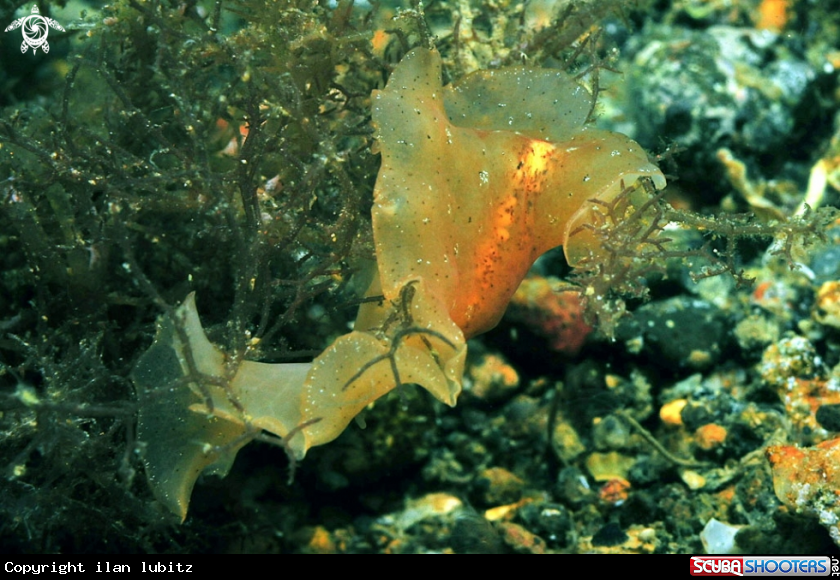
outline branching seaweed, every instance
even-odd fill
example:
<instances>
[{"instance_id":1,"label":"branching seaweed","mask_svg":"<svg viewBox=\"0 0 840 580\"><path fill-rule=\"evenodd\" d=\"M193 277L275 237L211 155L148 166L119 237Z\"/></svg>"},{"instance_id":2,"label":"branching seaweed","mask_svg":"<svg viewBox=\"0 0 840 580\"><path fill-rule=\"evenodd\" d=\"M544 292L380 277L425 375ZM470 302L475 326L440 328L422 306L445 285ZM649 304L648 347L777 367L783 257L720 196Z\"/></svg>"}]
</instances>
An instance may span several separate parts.
<instances>
[{"instance_id":1,"label":"branching seaweed","mask_svg":"<svg viewBox=\"0 0 840 580\"><path fill-rule=\"evenodd\" d=\"M721 275L730 275L740 287L752 282L739 263L738 243L747 239L774 239L772 253L784 259L792 270L800 266L794 255L795 248L825 239L824 231L837 215L837 209L831 208L809 211L781 222L762 222L752 214L725 214L712 217L672 208L664 199L664 191L657 192L644 180L639 186L627 187L610 203L592 199L592 203L600 206L599 223L582 225L600 240L603 253L583 260L572 276L584 299L587 314L605 335L612 336L618 321L625 313L624 297L645 298L650 290L646 280L651 276L665 273L669 261L679 260L689 266L700 264L699 269L692 269L690 275L694 281ZM667 233L670 228L701 232L706 240L700 247L690 248L677 247ZM644 201L638 202L639 189L644 191Z\"/></svg>"},{"instance_id":2,"label":"branching seaweed","mask_svg":"<svg viewBox=\"0 0 840 580\"><path fill-rule=\"evenodd\" d=\"M0 300L0 382L4 452L0 456L11 498L22 485L54 512L28 512L23 503L5 503L0 533L17 537L20 521L35 530L46 529L72 509L65 489L95 489L79 503L104 494L120 499L100 502L109 522L130 520L121 510L131 509L150 551L155 543L172 541L147 524L158 520L142 478L132 478L143 450L135 441L133 419L137 403L127 375L150 338L153 320L161 313L175 319L173 305L191 290L199 291L229 349L228 374L245 358L296 358L322 349L333 324L345 324L347 314L333 307L358 260L373 255L365 214L377 166L370 149L369 96L387 68L368 48L370 18L344 1L334 10L292 0L269 5L257 0L217 2L208 15L196 2L181 6L128 0L107 9L69 60L64 86L50 110L22 104L0 114L0 172L0 231L4 231L4 298ZM125 529L116 534L93 527L70 535L79 545L41 545L45 551L80 551L96 545L89 533L136 547L136 534ZM191 373L184 381L197 386L212 413L208 387L224 388L226 379ZM325 312L319 334L295 330L314 304ZM177 320L174 326L183 344L186 338Z\"/></svg>"}]
</instances>

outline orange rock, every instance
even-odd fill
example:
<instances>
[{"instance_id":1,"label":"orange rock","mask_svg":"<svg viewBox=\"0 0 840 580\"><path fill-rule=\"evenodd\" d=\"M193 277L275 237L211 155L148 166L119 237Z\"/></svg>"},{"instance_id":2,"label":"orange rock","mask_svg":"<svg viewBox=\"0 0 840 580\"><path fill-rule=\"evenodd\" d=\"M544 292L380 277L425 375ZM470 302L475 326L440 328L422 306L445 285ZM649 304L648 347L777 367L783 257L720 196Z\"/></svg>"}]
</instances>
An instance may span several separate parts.
<instances>
[{"instance_id":1,"label":"orange rock","mask_svg":"<svg viewBox=\"0 0 840 580\"><path fill-rule=\"evenodd\" d=\"M313 530L313 534L307 546L307 552L318 554L332 554L336 553L336 544L328 530L322 526L316 526Z\"/></svg>"},{"instance_id":2,"label":"orange rock","mask_svg":"<svg viewBox=\"0 0 840 580\"><path fill-rule=\"evenodd\" d=\"M529 531L522 526L514 523L504 522L498 523L498 529L505 544L518 553L539 554L544 554L546 550L546 543L541 537Z\"/></svg>"},{"instance_id":3,"label":"orange rock","mask_svg":"<svg viewBox=\"0 0 840 580\"><path fill-rule=\"evenodd\" d=\"M509 364L500 355L485 354L468 369L473 382L471 393L482 400L497 400L509 395L519 387L520 379L518 374L514 367Z\"/></svg>"},{"instance_id":4,"label":"orange rock","mask_svg":"<svg viewBox=\"0 0 840 580\"><path fill-rule=\"evenodd\" d=\"M674 426L679 426L684 425L680 414L688 402L686 399L677 399L667 403L661 407L659 415L661 420L667 425Z\"/></svg>"},{"instance_id":5,"label":"orange rock","mask_svg":"<svg viewBox=\"0 0 840 580\"><path fill-rule=\"evenodd\" d=\"M485 488L483 499L490 504L510 503L519 500L524 487L524 481L508 470L500 467L491 467L482 471L478 478L478 483Z\"/></svg>"},{"instance_id":6,"label":"orange rock","mask_svg":"<svg viewBox=\"0 0 840 580\"><path fill-rule=\"evenodd\" d=\"M629 491L631 487L630 482L622 478L613 478L603 485L599 491L599 499L604 502L616 506L621 506L629 497Z\"/></svg>"},{"instance_id":7,"label":"orange rock","mask_svg":"<svg viewBox=\"0 0 840 580\"><path fill-rule=\"evenodd\" d=\"M714 423L710 423L700 427L695 431L694 438L696 444L703 450L710 450L721 445L726 440L727 434L727 430L723 427Z\"/></svg>"},{"instance_id":8,"label":"orange rock","mask_svg":"<svg viewBox=\"0 0 840 580\"><path fill-rule=\"evenodd\" d=\"M514 295L506 313L507 319L525 324L536 334L545 338L549 343L549 348L553 351L569 355L576 355L593 329L584 320L582 304L579 293L572 291L557 291L555 287L559 281L538 276L530 276L522 282Z\"/></svg>"},{"instance_id":9,"label":"orange rock","mask_svg":"<svg viewBox=\"0 0 840 580\"><path fill-rule=\"evenodd\" d=\"M840 495L840 438L826 441L812 448L801 448L794 446L769 446L766 451L766 456L772 467L775 494L781 502L796 512L814 516L826 527L835 543L840 547L840 505L837 500Z\"/></svg>"},{"instance_id":10,"label":"orange rock","mask_svg":"<svg viewBox=\"0 0 840 580\"><path fill-rule=\"evenodd\" d=\"M761 30L771 30L777 32L781 32L786 27L789 17L790 4L789 0L762 0L758 9L758 20L755 27Z\"/></svg>"}]
</instances>

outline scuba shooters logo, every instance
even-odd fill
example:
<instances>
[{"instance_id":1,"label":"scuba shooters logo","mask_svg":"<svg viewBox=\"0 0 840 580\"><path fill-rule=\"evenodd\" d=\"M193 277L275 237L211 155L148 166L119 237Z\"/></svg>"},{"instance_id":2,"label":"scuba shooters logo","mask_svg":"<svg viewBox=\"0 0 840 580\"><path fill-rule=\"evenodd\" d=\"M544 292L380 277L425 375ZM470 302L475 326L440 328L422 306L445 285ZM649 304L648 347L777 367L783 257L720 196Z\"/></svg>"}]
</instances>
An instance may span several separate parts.
<instances>
[{"instance_id":1,"label":"scuba shooters logo","mask_svg":"<svg viewBox=\"0 0 840 580\"><path fill-rule=\"evenodd\" d=\"M25 54L30 46L33 50L34 55L40 47L46 55L49 51L50 47L47 41L49 27L62 32L66 31L58 22L53 19L46 17L40 15L37 5L33 5L30 15L18 19L12 22L4 31L7 32L22 27L23 41L21 47L21 52Z\"/></svg>"},{"instance_id":2,"label":"scuba shooters logo","mask_svg":"<svg viewBox=\"0 0 840 580\"><path fill-rule=\"evenodd\" d=\"M691 558L691 565L690 572L692 576L743 576L743 559L736 557L698 557L696 556Z\"/></svg>"},{"instance_id":3,"label":"scuba shooters logo","mask_svg":"<svg viewBox=\"0 0 840 580\"><path fill-rule=\"evenodd\" d=\"M695 576L811 576L835 576L840 575L840 561L836 557L816 556L692 556L690 563L690 575Z\"/></svg>"}]
</instances>

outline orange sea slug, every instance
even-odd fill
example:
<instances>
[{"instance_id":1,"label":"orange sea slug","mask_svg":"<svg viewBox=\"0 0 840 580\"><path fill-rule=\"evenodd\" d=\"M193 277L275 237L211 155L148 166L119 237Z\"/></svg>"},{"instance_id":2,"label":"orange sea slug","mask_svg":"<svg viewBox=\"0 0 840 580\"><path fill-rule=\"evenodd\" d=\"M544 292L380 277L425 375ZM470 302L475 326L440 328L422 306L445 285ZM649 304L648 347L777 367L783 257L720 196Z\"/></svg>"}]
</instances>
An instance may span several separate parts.
<instances>
[{"instance_id":1,"label":"orange sea slug","mask_svg":"<svg viewBox=\"0 0 840 580\"><path fill-rule=\"evenodd\" d=\"M408 280L422 279L447 308L453 321L470 337L495 327L518 285L536 258L550 249L562 245L571 265L599 250L595 237L581 226L594 220L592 214L604 211L596 201L608 203L643 176L651 178L657 188L665 187L664 177L638 144L623 135L591 128L584 124L592 107L592 95L562 71L518 68L476 72L444 88L441 83L441 62L437 52L418 47L403 58L383 91L373 93L373 116L383 160L374 195L373 226L383 294L393 300Z\"/></svg>"},{"instance_id":2,"label":"orange sea slug","mask_svg":"<svg viewBox=\"0 0 840 580\"><path fill-rule=\"evenodd\" d=\"M168 319L161 321L155 342L138 363L133 377L143 398L137 437L146 444L147 473L156 496L184 519L194 482L204 469L224 475L238 450L262 430L281 436L297 458L311 447L333 441L362 409L400 384L417 383L447 405L454 405L461 390L467 338L493 328L534 259L561 244L571 265L600 256L599 237L585 226L599 223L604 205L645 177L660 189L666 179L637 144L625 136L584 126L592 106L592 95L561 71L517 68L477 72L443 88L440 58L436 51L419 48L406 55L382 91L373 92L373 117L383 161L375 187L372 217L378 271L368 295L385 295L381 304L370 302L360 308L354 331L339 338L309 365L272 365L247 361L230 370L223 353L206 339L191 295L176 313L182 333Z\"/></svg>"}]
</instances>

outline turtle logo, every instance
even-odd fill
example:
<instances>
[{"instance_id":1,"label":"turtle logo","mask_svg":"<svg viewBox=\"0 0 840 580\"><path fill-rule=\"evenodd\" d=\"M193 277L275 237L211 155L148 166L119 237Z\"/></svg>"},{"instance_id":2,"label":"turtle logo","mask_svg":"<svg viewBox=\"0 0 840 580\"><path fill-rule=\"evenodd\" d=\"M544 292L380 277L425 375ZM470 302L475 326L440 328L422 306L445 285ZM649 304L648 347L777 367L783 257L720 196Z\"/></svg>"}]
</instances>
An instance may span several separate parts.
<instances>
[{"instance_id":1,"label":"turtle logo","mask_svg":"<svg viewBox=\"0 0 840 580\"><path fill-rule=\"evenodd\" d=\"M32 47L34 55L38 48L41 47L44 53L49 53L49 45L47 41L48 31L48 27L64 32L64 28L57 22L53 19L46 17L40 15L37 5L33 5L30 15L18 19L12 22L4 31L7 32L14 30L22 26L23 42L21 46L21 52L26 53L28 47Z\"/></svg>"}]
</instances>

